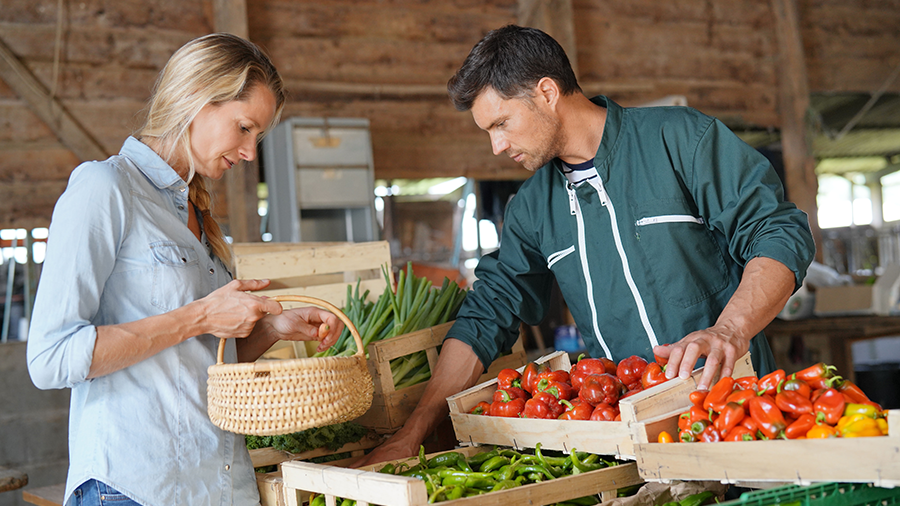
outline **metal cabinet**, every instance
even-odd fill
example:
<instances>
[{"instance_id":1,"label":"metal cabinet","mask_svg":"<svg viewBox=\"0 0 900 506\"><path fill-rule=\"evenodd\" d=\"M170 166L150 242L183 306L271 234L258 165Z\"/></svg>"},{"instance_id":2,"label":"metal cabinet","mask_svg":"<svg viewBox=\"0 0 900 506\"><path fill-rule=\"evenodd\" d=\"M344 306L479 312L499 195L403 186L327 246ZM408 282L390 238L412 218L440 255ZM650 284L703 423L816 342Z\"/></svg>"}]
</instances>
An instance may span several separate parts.
<instances>
[{"instance_id":1,"label":"metal cabinet","mask_svg":"<svg viewBox=\"0 0 900 506\"><path fill-rule=\"evenodd\" d=\"M310 118L296 117L282 121L263 142L263 166L269 194L268 211L268 229L276 242L350 241L357 242L377 240L374 203L374 176L369 121L362 118Z\"/></svg>"}]
</instances>

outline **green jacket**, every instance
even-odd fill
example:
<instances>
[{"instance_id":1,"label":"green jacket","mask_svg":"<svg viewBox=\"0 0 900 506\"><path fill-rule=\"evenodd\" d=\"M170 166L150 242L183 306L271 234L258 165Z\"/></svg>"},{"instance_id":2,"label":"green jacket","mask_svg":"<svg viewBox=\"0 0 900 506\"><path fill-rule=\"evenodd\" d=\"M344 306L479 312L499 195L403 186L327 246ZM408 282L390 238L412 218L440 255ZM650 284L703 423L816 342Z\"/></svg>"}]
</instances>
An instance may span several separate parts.
<instances>
[{"instance_id":1,"label":"green jacket","mask_svg":"<svg viewBox=\"0 0 900 506\"><path fill-rule=\"evenodd\" d=\"M476 270L477 280L448 336L469 343L485 367L516 340L520 321L535 326L546 316L553 276L556 280L591 356L605 356L617 361L635 354L652 361L653 345L677 342L691 332L712 326L739 284L746 262L760 256L775 259L793 270L798 289L815 252L806 215L784 199L781 183L767 159L735 136L722 122L686 107L623 108L602 95L591 100L608 109L604 133L593 163L602 181L572 187L561 171L561 162L555 158L526 181L507 207L499 250L482 257ZM756 371L761 375L774 369L774 358L762 332L753 338L751 350Z\"/></svg>"}]
</instances>

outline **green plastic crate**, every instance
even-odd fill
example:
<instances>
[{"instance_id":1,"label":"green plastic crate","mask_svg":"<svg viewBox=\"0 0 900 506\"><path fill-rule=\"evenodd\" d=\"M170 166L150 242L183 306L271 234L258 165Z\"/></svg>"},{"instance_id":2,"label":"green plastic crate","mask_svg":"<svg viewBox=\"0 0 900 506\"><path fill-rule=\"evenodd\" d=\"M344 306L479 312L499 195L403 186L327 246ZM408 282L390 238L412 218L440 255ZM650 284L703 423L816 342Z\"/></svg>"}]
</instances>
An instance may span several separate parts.
<instances>
[{"instance_id":1,"label":"green plastic crate","mask_svg":"<svg viewBox=\"0 0 900 506\"><path fill-rule=\"evenodd\" d=\"M900 504L900 487L892 488L875 487L869 484L851 483L825 483L808 486L789 485L770 489L743 493L738 499L722 503L718 506L887 506Z\"/></svg>"}]
</instances>

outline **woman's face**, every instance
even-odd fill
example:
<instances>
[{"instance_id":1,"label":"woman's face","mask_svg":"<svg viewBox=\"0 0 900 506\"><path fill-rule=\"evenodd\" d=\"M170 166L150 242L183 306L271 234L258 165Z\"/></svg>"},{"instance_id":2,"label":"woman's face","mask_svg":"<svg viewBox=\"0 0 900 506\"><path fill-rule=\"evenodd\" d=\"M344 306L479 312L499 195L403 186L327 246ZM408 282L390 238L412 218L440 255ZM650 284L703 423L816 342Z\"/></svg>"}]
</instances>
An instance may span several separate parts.
<instances>
[{"instance_id":1,"label":"woman's face","mask_svg":"<svg viewBox=\"0 0 900 506\"><path fill-rule=\"evenodd\" d=\"M276 102L272 93L264 85L257 85L252 88L246 101L235 100L216 105L208 104L201 109L190 125L191 147L196 173L217 181L230 169L242 160L250 161L256 158L258 138L272 121L276 108Z\"/></svg>"}]
</instances>

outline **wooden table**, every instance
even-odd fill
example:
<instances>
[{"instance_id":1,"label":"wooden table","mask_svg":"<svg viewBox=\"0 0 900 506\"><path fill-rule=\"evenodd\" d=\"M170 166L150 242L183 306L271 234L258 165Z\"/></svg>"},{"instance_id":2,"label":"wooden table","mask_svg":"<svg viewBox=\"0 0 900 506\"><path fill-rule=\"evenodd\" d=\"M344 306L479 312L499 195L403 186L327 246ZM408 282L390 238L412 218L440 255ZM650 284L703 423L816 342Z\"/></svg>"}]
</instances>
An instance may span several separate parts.
<instances>
[{"instance_id":1,"label":"wooden table","mask_svg":"<svg viewBox=\"0 0 900 506\"><path fill-rule=\"evenodd\" d=\"M65 495L65 483L55 485L23 490L23 500L28 503L40 506L61 506Z\"/></svg>"},{"instance_id":2,"label":"wooden table","mask_svg":"<svg viewBox=\"0 0 900 506\"><path fill-rule=\"evenodd\" d=\"M815 317L807 319L787 321L776 318L765 330L766 336L785 336L806 335L812 337L819 336L828 340L832 356L832 362L838 369L839 374L848 379L855 381L852 350L852 344L857 341L882 337L900 336L900 316L885 316L867 315L865 316Z\"/></svg>"}]
</instances>

